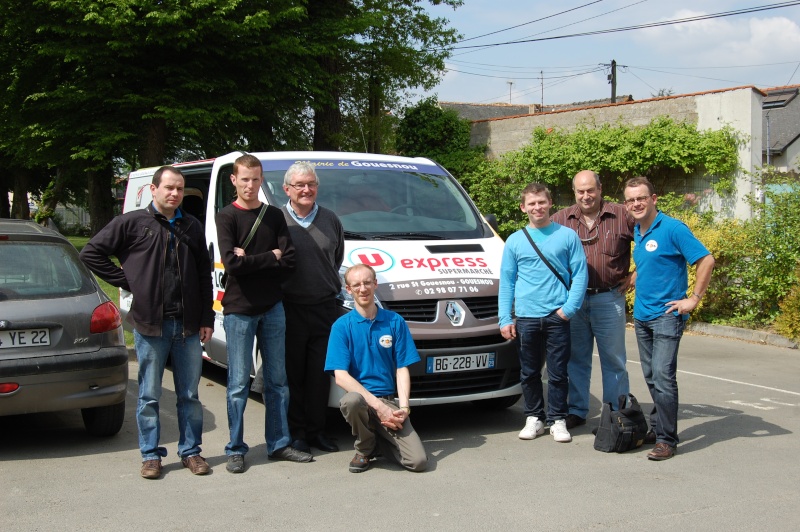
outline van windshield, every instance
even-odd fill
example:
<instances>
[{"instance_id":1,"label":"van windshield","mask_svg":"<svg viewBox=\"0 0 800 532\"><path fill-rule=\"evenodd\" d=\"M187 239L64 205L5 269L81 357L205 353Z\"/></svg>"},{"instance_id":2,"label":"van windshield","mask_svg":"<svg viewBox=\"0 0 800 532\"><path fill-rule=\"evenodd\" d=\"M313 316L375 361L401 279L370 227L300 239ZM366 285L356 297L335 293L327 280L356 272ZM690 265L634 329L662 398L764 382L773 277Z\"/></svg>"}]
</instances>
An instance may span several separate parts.
<instances>
[{"instance_id":1,"label":"van windshield","mask_svg":"<svg viewBox=\"0 0 800 532\"><path fill-rule=\"evenodd\" d=\"M484 223L462 190L449 175L397 169L369 168L333 168L317 167L316 171L320 182L317 199L318 204L333 210L340 218L349 239L466 239L485 238ZM270 202L279 206L285 205L287 199L282 189L285 170L268 170L270 161L265 161L264 190Z\"/></svg>"}]
</instances>

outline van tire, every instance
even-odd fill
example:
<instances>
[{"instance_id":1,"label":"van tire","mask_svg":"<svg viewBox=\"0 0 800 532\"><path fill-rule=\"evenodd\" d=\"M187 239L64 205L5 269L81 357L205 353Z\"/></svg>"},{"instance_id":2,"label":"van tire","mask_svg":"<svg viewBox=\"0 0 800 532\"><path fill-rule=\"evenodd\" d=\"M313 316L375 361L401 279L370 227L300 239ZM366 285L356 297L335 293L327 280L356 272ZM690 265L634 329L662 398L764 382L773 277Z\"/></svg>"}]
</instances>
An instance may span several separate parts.
<instances>
[{"instance_id":1,"label":"van tire","mask_svg":"<svg viewBox=\"0 0 800 532\"><path fill-rule=\"evenodd\" d=\"M522 395L518 394L514 395L496 398L472 401L474 405L482 408L494 410L500 410L508 408L516 404Z\"/></svg>"},{"instance_id":2,"label":"van tire","mask_svg":"<svg viewBox=\"0 0 800 532\"><path fill-rule=\"evenodd\" d=\"M85 428L90 435L98 437L108 437L117 434L120 430L123 424L125 412L125 401L114 405L82 409L81 412Z\"/></svg>"}]
</instances>

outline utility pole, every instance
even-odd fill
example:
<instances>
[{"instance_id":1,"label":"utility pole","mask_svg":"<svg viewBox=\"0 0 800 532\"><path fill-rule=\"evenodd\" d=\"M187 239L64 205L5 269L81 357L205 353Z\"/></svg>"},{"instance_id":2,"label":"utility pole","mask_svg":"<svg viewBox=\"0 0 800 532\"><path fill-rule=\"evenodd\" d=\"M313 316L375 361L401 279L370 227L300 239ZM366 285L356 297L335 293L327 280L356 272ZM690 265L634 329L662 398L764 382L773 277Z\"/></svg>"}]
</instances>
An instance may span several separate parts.
<instances>
[{"instance_id":1,"label":"utility pole","mask_svg":"<svg viewBox=\"0 0 800 532\"><path fill-rule=\"evenodd\" d=\"M544 108L543 101L544 103L544 98L543 93L544 95L543 76L543 71L540 70L541 90L541 108L539 109L543 112Z\"/></svg>"},{"instance_id":2,"label":"utility pole","mask_svg":"<svg viewBox=\"0 0 800 532\"><path fill-rule=\"evenodd\" d=\"M616 103L617 76L617 65L615 60L612 60L611 72L612 77L611 90L612 90L611 95L611 99L612 103Z\"/></svg>"},{"instance_id":3,"label":"utility pole","mask_svg":"<svg viewBox=\"0 0 800 532\"><path fill-rule=\"evenodd\" d=\"M507 80L507 82L506 82L509 86L509 104L513 103L512 102L512 87L514 82L511 80Z\"/></svg>"}]
</instances>

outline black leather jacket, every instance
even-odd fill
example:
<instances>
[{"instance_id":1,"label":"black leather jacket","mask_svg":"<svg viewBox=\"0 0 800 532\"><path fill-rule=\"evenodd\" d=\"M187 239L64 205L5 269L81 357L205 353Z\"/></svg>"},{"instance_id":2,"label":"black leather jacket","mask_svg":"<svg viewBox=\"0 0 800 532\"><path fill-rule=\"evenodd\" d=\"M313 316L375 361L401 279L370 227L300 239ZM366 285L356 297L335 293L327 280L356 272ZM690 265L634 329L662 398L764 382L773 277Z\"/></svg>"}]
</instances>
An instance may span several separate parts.
<instances>
[{"instance_id":1,"label":"black leather jacket","mask_svg":"<svg viewBox=\"0 0 800 532\"><path fill-rule=\"evenodd\" d=\"M133 292L133 303L128 318L140 334L151 336L160 336L163 317L163 285L166 256L170 232L170 222L164 216L156 211L151 203L147 208L129 212L115 218L89 241L79 255L88 268L108 283ZM198 332L200 327L213 327L214 321L212 286L212 265L209 258L203 226L196 218L181 211L182 217L174 221L174 230L177 241L178 270L180 275L183 313L183 336L189 336ZM117 256L122 267L118 267L110 260L110 256Z\"/></svg>"}]
</instances>

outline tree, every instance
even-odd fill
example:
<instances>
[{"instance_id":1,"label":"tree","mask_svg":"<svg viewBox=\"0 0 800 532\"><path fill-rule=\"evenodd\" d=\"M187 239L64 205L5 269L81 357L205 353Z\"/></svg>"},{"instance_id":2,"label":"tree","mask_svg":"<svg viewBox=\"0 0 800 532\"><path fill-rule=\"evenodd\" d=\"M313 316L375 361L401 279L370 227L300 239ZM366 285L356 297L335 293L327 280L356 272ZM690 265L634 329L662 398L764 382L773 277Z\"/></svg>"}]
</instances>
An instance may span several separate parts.
<instances>
[{"instance_id":1,"label":"tree","mask_svg":"<svg viewBox=\"0 0 800 532\"><path fill-rule=\"evenodd\" d=\"M470 147L470 121L460 118L454 110L450 109L445 110L439 107L435 96L422 100L412 107L406 108L398 126L396 144L399 153L408 156L425 156L437 161L446 168L467 187L470 183L467 178L485 161L483 146Z\"/></svg>"}]
</instances>

